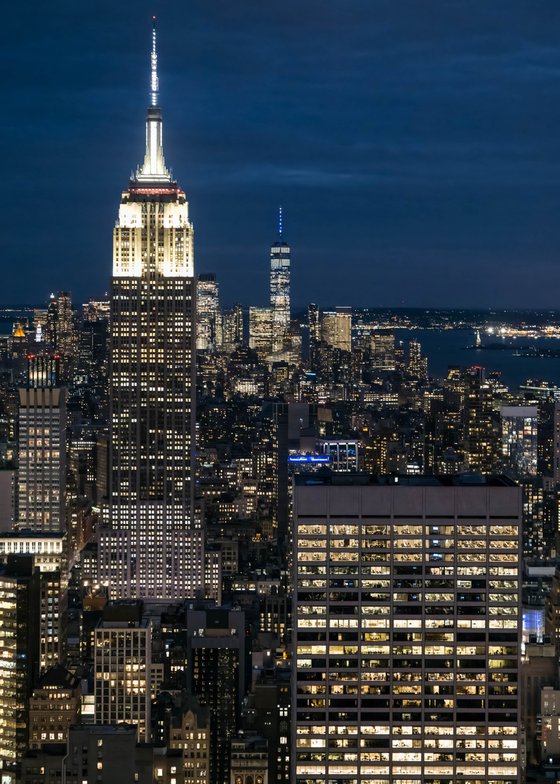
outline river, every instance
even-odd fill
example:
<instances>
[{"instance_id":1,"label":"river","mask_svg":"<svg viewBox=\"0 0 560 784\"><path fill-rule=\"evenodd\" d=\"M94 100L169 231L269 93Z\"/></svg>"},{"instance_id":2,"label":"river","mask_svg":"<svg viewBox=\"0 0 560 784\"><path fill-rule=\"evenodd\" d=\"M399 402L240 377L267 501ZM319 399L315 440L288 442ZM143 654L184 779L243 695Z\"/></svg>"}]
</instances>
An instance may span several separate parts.
<instances>
[{"instance_id":1,"label":"river","mask_svg":"<svg viewBox=\"0 0 560 784\"><path fill-rule=\"evenodd\" d=\"M430 377L445 377L449 365L468 366L478 365L484 367L487 372L499 371L504 383L514 389L529 379L549 381L560 387L560 357L524 357L515 356L514 352L522 347L532 346L560 350L560 339L548 338L529 338L503 339L482 334L482 343L493 344L500 342L509 347L503 350L477 349L468 348L476 342L473 330L454 329L450 330L410 330L398 329L393 332L397 340L407 341L415 337L421 344L423 353L428 357L428 369Z\"/></svg>"}]
</instances>

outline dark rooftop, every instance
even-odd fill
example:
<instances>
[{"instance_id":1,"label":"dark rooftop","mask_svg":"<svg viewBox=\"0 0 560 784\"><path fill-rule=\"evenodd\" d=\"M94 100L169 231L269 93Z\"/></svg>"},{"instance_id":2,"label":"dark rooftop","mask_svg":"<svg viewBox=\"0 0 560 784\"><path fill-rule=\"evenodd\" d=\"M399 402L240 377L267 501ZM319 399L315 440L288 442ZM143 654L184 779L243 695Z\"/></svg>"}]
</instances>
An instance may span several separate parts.
<instances>
[{"instance_id":1,"label":"dark rooftop","mask_svg":"<svg viewBox=\"0 0 560 784\"><path fill-rule=\"evenodd\" d=\"M109 625L112 623L122 623L141 624L143 612L143 601L134 599L132 600L117 600L106 605L102 614L103 622Z\"/></svg>"},{"instance_id":2,"label":"dark rooftop","mask_svg":"<svg viewBox=\"0 0 560 784\"><path fill-rule=\"evenodd\" d=\"M47 670L41 677L39 681L39 688L56 687L63 689L76 689L81 681L62 665L58 664Z\"/></svg>"},{"instance_id":3,"label":"dark rooftop","mask_svg":"<svg viewBox=\"0 0 560 784\"><path fill-rule=\"evenodd\" d=\"M423 487L451 487L455 486L464 487L517 487L516 483L505 475L484 475L473 473L468 473L449 475L370 475L365 473L339 472L332 472L328 468L315 473L303 473L294 475L295 484L299 486L364 486L368 485L383 486L393 485Z\"/></svg>"}]
</instances>

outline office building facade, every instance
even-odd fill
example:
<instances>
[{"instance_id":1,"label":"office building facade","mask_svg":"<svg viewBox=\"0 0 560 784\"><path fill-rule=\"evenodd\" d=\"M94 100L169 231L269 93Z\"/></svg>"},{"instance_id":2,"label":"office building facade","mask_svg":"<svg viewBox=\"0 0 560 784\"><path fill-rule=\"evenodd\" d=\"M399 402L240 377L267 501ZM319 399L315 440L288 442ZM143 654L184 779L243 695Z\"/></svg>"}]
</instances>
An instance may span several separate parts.
<instances>
[{"instance_id":1,"label":"office building facade","mask_svg":"<svg viewBox=\"0 0 560 784\"><path fill-rule=\"evenodd\" d=\"M343 306L337 306L335 311L327 311L323 312L321 320L321 337L323 342L329 346L343 351L350 352L352 348L352 343L351 339L352 331L352 312L351 308Z\"/></svg>"},{"instance_id":2,"label":"office building facade","mask_svg":"<svg viewBox=\"0 0 560 784\"><path fill-rule=\"evenodd\" d=\"M291 780L300 784L358 784L455 784L459 781L480 784L515 784L520 780L521 744L518 685L520 650L520 489L503 477L378 477L332 474L321 479L316 475L296 477L294 537L294 664L292 690L293 767Z\"/></svg>"},{"instance_id":3,"label":"office building facade","mask_svg":"<svg viewBox=\"0 0 560 784\"><path fill-rule=\"evenodd\" d=\"M210 752L209 779L214 784L230 784L230 744L239 727L240 709L248 684L248 657L249 653L245 615L243 611L224 608L204 608L195 606L187 610L187 638L188 686L190 693L197 697L200 703L208 708L210 719L210 733L209 742Z\"/></svg>"},{"instance_id":4,"label":"office building facade","mask_svg":"<svg viewBox=\"0 0 560 784\"><path fill-rule=\"evenodd\" d=\"M152 629L150 621L142 618L142 602L108 605L95 631L94 660L95 719L98 724L134 723L137 727L139 740L147 742L151 733L150 721L151 701L151 655Z\"/></svg>"},{"instance_id":5,"label":"office building facade","mask_svg":"<svg viewBox=\"0 0 560 784\"><path fill-rule=\"evenodd\" d=\"M538 420L538 406L501 406L501 435L502 455L507 467L517 479L527 476L535 476L537 472Z\"/></svg>"},{"instance_id":6,"label":"office building facade","mask_svg":"<svg viewBox=\"0 0 560 784\"><path fill-rule=\"evenodd\" d=\"M222 321L219 300L219 286L214 273L200 273L197 278L197 333L196 344L197 350L215 350L222 345Z\"/></svg>"},{"instance_id":7,"label":"office building facade","mask_svg":"<svg viewBox=\"0 0 560 784\"><path fill-rule=\"evenodd\" d=\"M66 391L65 387L43 386L19 388L19 461L17 495L17 527L40 532L53 532L65 530L66 456Z\"/></svg>"},{"instance_id":8,"label":"office building facade","mask_svg":"<svg viewBox=\"0 0 560 784\"><path fill-rule=\"evenodd\" d=\"M272 308L256 307L249 307L249 347L255 351L261 360L267 360L272 352L274 316L274 312Z\"/></svg>"},{"instance_id":9,"label":"office building facade","mask_svg":"<svg viewBox=\"0 0 560 784\"><path fill-rule=\"evenodd\" d=\"M40 602L39 571L34 569L32 556L26 555L10 555L6 565L0 568L0 776L3 784L11 784L17 780L22 759L28 744L29 726L29 699L39 671L39 632Z\"/></svg>"}]
</instances>

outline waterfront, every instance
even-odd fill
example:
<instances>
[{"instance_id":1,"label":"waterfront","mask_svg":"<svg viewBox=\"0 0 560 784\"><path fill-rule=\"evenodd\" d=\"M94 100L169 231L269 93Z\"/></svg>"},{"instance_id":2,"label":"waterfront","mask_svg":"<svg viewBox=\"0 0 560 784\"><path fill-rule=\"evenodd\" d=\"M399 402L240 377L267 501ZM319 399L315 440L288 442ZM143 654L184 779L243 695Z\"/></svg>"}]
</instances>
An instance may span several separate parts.
<instances>
[{"instance_id":1,"label":"waterfront","mask_svg":"<svg viewBox=\"0 0 560 784\"><path fill-rule=\"evenodd\" d=\"M440 330L412 329L398 329L393 332L397 340L407 341L414 338L420 341L423 351L428 358L428 369L431 377L445 377L449 365L457 365L463 367L477 365L484 367L487 372L498 371L504 383L511 387L517 387L528 379L549 381L560 386L560 357L539 357L515 356L515 352L522 347L534 346L540 348L560 350L560 340L548 338L514 339L502 339L482 333L482 345L501 343L509 347L502 350L468 348L474 346L475 336L473 330L459 329Z\"/></svg>"},{"instance_id":2,"label":"waterfront","mask_svg":"<svg viewBox=\"0 0 560 784\"><path fill-rule=\"evenodd\" d=\"M473 348L475 341L475 331L471 329L444 329L400 328L396 327L391 331L397 340L406 343L413 338L420 341L423 351L428 358L429 375L433 378L445 378L449 366L454 365L462 367L477 365L484 367L487 372L499 371L503 382L514 389L529 379L549 381L560 387L560 357L516 356L514 352L530 347L560 351L560 339L544 337L502 338L495 334L490 335L483 331L481 335L483 348L477 350ZM25 305L0 316L0 335L7 335L11 333L15 322L23 321L28 329L32 322L33 310ZM308 349L308 340L307 329L303 329L303 348L305 354ZM498 344L505 347L500 349L491 349L486 346ZM247 321L244 328L248 329Z\"/></svg>"}]
</instances>

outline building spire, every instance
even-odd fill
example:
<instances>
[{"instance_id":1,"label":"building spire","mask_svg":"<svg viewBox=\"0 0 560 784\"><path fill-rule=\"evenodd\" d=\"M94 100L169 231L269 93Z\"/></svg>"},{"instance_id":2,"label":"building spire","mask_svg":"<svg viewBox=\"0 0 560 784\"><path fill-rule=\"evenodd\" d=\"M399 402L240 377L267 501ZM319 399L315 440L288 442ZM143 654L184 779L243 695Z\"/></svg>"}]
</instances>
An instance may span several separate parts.
<instances>
[{"instance_id":1,"label":"building spire","mask_svg":"<svg viewBox=\"0 0 560 784\"><path fill-rule=\"evenodd\" d=\"M280 242L284 241L283 240L283 212L281 204L279 207L278 224L278 234Z\"/></svg>"},{"instance_id":2,"label":"building spire","mask_svg":"<svg viewBox=\"0 0 560 784\"><path fill-rule=\"evenodd\" d=\"M159 96L159 83L157 71L157 36L156 25L157 19L155 15L152 18L152 40L151 63L151 106L156 107L158 106Z\"/></svg>"},{"instance_id":3,"label":"building spire","mask_svg":"<svg viewBox=\"0 0 560 784\"><path fill-rule=\"evenodd\" d=\"M150 104L148 108L146 124L146 151L143 165L138 168L135 178L136 182L148 182L153 183L172 182L171 172L166 168L163 151L162 130L163 123L161 110L159 106L159 82L157 68L157 46L156 17L152 16L152 45L150 59L151 65L150 88Z\"/></svg>"}]
</instances>

